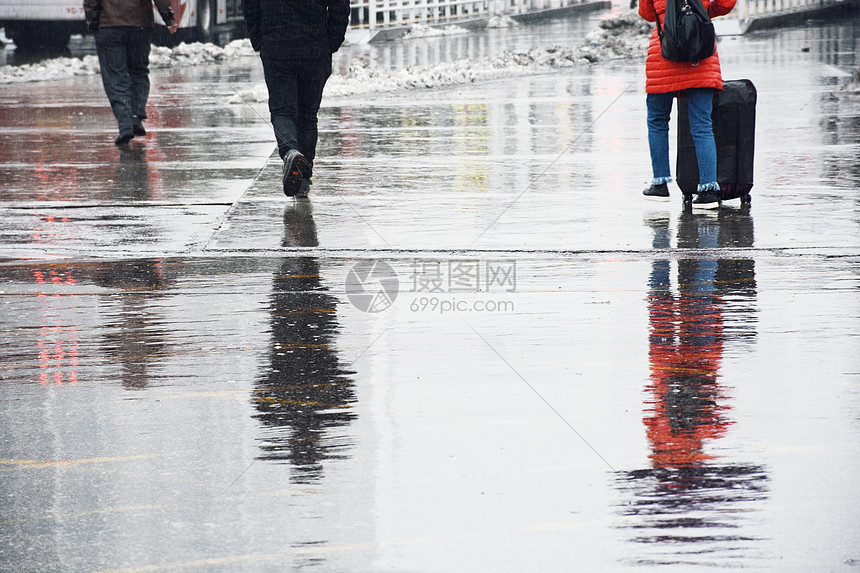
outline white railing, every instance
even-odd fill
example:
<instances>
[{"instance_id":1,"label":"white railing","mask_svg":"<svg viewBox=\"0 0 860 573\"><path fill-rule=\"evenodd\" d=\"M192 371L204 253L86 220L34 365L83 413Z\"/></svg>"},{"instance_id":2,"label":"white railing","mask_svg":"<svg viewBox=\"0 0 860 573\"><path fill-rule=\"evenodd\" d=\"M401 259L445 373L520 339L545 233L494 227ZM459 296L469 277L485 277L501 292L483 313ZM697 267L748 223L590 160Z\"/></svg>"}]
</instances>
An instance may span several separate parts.
<instances>
[{"instance_id":1,"label":"white railing","mask_svg":"<svg viewBox=\"0 0 860 573\"><path fill-rule=\"evenodd\" d=\"M496 15L515 15L560 8L581 3L585 0L351 0L351 27L372 30L379 28L410 26L416 24L449 24Z\"/></svg>"},{"instance_id":2,"label":"white railing","mask_svg":"<svg viewBox=\"0 0 860 573\"><path fill-rule=\"evenodd\" d=\"M813 10L835 5L844 4L844 0L737 0L735 7L729 15L719 18L715 22L725 19L742 22L746 22L750 19L765 16L773 16Z\"/></svg>"}]
</instances>

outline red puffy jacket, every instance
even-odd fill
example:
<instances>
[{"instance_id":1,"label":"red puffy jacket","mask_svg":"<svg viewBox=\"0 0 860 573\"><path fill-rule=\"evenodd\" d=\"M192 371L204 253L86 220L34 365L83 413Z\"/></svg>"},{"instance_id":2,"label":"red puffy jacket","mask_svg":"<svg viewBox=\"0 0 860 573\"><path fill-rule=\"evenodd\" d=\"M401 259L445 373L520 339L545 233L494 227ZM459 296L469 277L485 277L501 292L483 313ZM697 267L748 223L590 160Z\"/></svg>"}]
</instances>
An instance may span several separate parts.
<instances>
[{"instance_id":1,"label":"red puffy jacket","mask_svg":"<svg viewBox=\"0 0 860 573\"><path fill-rule=\"evenodd\" d=\"M711 58L695 63L669 61L662 57L656 25L650 39L646 63L646 93L664 93L698 87L709 87L722 90L722 79L718 54L715 52ZM649 22L655 22L658 15L663 26L666 0L639 0L639 15ZM711 18L728 14L734 7L737 0L701 0Z\"/></svg>"}]
</instances>

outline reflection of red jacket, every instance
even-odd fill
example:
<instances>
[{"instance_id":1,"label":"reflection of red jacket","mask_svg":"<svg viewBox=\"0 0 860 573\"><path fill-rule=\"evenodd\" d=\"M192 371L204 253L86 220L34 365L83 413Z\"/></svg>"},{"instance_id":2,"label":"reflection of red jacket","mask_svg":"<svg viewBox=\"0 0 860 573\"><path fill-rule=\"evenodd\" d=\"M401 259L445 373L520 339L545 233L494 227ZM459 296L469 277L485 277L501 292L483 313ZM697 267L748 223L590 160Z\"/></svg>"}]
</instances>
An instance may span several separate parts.
<instances>
[{"instance_id":1,"label":"reflection of red jacket","mask_svg":"<svg viewBox=\"0 0 860 573\"><path fill-rule=\"evenodd\" d=\"M646 93L665 93L689 88L708 87L722 90L722 80L718 53L705 60L696 63L668 61L662 57L660 43L655 26L650 39L646 63ZM655 22L658 15L662 26L666 0L639 0L639 15L649 22ZM727 14L733 9L736 0L701 0L711 18Z\"/></svg>"},{"instance_id":2,"label":"reflection of red jacket","mask_svg":"<svg viewBox=\"0 0 860 573\"><path fill-rule=\"evenodd\" d=\"M730 422L722 415L729 408L722 404L723 396L717 381L723 342L722 316L719 299L705 295L683 295L677 299L669 293L655 293L649 299L651 386L653 398L644 421L652 451L650 457L654 468L674 468L700 465L710 457L703 451L704 441L722 436Z\"/></svg>"}]
</instances>

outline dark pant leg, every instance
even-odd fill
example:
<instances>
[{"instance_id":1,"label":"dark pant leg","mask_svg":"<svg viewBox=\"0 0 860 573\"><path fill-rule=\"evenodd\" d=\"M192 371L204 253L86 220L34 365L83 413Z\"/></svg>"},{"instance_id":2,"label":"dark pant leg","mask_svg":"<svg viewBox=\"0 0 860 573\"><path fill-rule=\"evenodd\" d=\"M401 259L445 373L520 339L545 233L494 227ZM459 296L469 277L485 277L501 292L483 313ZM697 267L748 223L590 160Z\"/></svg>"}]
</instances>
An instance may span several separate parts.
<instances>
[{"instance_id":1,"label":"dark pant leg","mask_svg":"<svg viewBox=\"0 0 860 573\"><path fill-rule=\"evenodd\" d=\"M127 64L130 81L131 110L133 115L143 119L147 118L146 107L150 90L149 72L148 68L152 34L152 29L146 28L131 28L128 33Z\"/></svg>"},{"instance_id":2,"label":"dark pant leg","mask_svg":"<svg viewBox=\"0 0 860 573\"><path fill-rule=\"evenodd\" d=\"M303 62L300 71L298 97L297 134L298 148L312 164L315 156L318 139L318 114L326 81L331 76L331 55L317 60L308 60Z\"/></svg>"},{"instance_id":3,"label":"dark pant leg","mask_svg":"<svg viewBox=\"0 0 860 573\"><path fill-rule=\"evenodd\" d=\"M268 105L272 124L278 145L279 154L282 160L291 149L298 149L297 132L296 124L298 113L298 84L299 80L295 62L272 56L271 51L264 45L261 55L265 79L269 95Z\"/></svg>"},{"instance_id":4,"label":"dark pant leg","mask_svg":"<svg viewBox=\"0 0 860 573\"><path fill-rule=\"evenodd\" d=\"M104 88L117 121L120 133L132 132L132 124L131 81L129 77L126 38L128 28L114 27L100 28L96 36L96 45Z\"/></svg>"}]
</instances>

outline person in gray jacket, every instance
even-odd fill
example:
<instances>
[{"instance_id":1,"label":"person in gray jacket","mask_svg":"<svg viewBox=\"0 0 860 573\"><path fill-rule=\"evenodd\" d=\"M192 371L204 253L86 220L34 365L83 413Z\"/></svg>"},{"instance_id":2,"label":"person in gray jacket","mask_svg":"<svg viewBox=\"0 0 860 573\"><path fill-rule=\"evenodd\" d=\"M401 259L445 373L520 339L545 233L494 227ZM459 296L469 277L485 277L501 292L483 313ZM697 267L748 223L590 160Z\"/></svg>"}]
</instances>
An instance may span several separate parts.
<instances>
[{"instance_id":1,"label":"person in gray jacket","mask_svg":"<svg viewBox=\"0 0 860 573\"><path fill-rule=\"evenodd\" d=\"M135 135L142 136L146 134L142 121L147 118L146 107L150 89L149 74L149 56L154 25L153 0L84 0L84 10L89 31L95 35L96 47L104 88L119 127L119 134L115 141L116 145L126 145ZM169 31L174 34L178 28L169 0L155 0L155 4Z\"/></svg>"}]
</instances>

